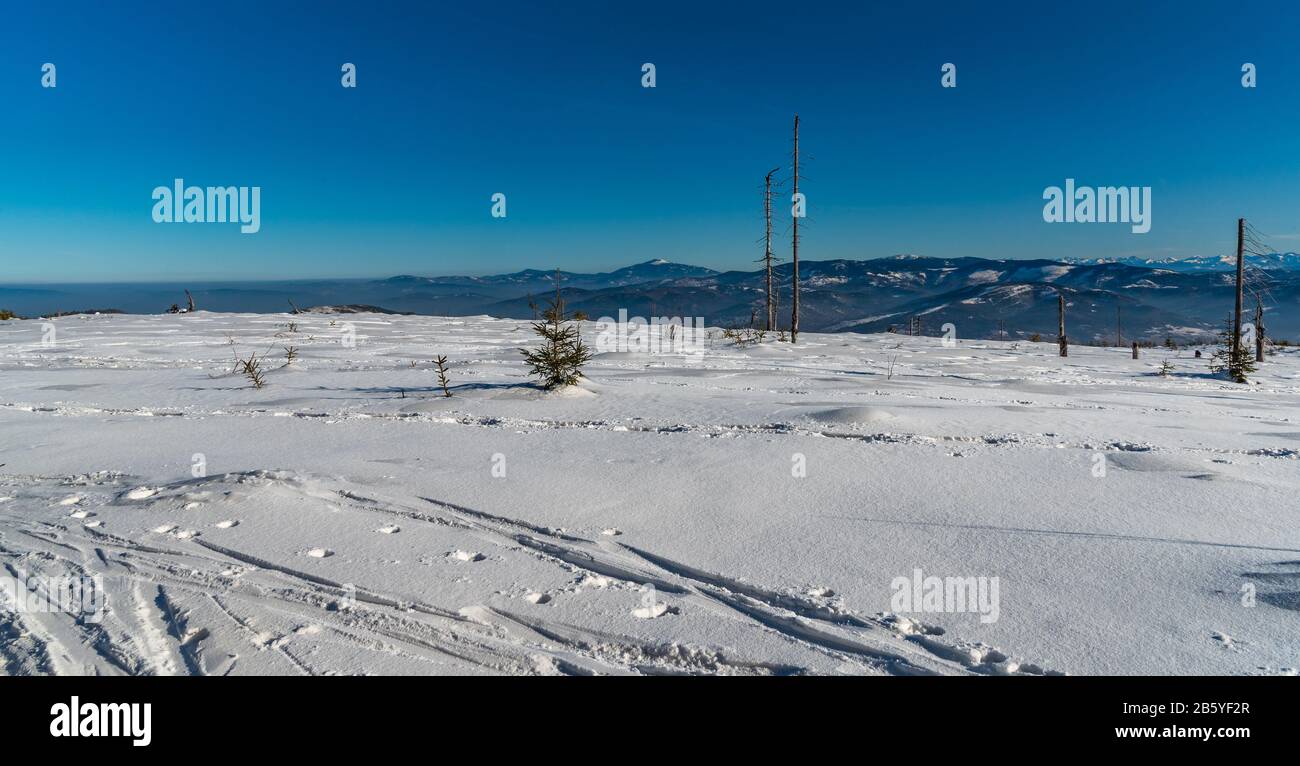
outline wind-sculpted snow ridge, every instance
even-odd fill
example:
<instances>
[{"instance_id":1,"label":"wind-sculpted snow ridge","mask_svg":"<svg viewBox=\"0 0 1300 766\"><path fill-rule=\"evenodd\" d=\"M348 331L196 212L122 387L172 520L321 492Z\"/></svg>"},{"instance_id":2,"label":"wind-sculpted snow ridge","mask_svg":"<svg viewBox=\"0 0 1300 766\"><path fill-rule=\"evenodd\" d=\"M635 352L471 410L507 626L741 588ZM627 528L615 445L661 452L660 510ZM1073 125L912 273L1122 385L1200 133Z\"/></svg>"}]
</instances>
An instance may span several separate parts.
<instances>
[{"instance_id":1,"label":"wind-sculpted snow ridge","mask_svg":"<svg viewBox=\"0 0 1300 766\"><path fill-rule=\"evenodd\" d=\"M4 642L6 673L223 675L232 673L447 672L602 674L802 674L832 672L902 675L1047 672L988 647L947 643L939 629L910 621L857 615L833 599L756 586L681 564L631 546L603 543L432 498L380 499L333 480L278 471L257 471L143 487L130 477L15 477L6 482L0 554L13 577L103 577L107 596L106 616L97 624L71 615L6 613L2 630L17 639ZM332 515L331 530L368 529L388 521L401 521L401 537L419 533L426 557L411 561L382 558L358 569L358 582L343 582L354 573L312 554L311 541L347 546L313 522L318 515ZM674 640L639 633L633 613L649 594L666 606L656 616L684 623ZM399 572L404 567L465 572L459 599ZM543 599L509 598L530 589L525 572L548 591ZM526 606L562 602L569 606L552 615ZM456 557L466 546L485 551L483 555ZM210 520L239 516L238 526ZM731 646L715 643L723 635L737 639ZM135 524L155 526L142 534L132 531ZM281 539L291 528L295 541Z\"/></svg>"},{"instance_id":2,"label":"wind-sculpted snow ridge","mask_svg":"<svg viewBox=\"0 0 1300 766\"><path fill-rule=\"evenodd\" d=\"M1054 344L804 332L796 346L771 338L739 348L716 332L694 354L598 353L579 387L547 393L530 382L517 349L533 343L527 321L376 315L195 315L69 317L0 323L0 577L40 590L58 578L103 578L104 618L20 608L0 594L0 672L7 674L803 674L1294 673L1300 531L1300 352L1283 347L1243 386L1209 373L1209 349L1143 349L1076 347L1062 360ZM917 597L926 581L986 586L989 604ZM253 351L264 361L266 387L254 390L233 364ZM450 397L443 396L431 359L447 356Z\"/></svg>"}]
</instances>

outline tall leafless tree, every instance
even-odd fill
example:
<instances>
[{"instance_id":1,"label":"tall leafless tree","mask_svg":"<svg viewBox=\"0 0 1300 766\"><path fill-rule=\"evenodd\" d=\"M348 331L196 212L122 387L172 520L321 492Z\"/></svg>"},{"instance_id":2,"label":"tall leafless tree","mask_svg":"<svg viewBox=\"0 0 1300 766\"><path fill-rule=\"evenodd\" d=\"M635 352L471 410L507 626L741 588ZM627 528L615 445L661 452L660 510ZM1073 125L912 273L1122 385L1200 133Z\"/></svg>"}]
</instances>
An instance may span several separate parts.
<instances>
[{"instance_id":1,"label":"tall leafless tree","mask_svg":"<svg viewBox=\"0 0 1300 766\"><path fill-rule=\"evenodd\" d=\"M772 232L772 177L780 168L774 168L765 177L764 207L766 228L765 233L765 254L764 258L766 270L766 331L774 331L776 323L776 306L773 293L773 269Z\"/></svg>"},{"instance_id":2,"label":"tall leafless tree","mask_svg":"<svg viewBox=\"0 0 1300 766\"><path fill-rule=\"evenodd\" d=\"M800 298L798 249L799 243L799 217L796 213L792 218L792 302L791 343L797 343L797 336L799 328L799 296ZM794 118L793 169L793 199L798 205L799 170L799 118L797 113Z\"/></svg>"}]
</instances>

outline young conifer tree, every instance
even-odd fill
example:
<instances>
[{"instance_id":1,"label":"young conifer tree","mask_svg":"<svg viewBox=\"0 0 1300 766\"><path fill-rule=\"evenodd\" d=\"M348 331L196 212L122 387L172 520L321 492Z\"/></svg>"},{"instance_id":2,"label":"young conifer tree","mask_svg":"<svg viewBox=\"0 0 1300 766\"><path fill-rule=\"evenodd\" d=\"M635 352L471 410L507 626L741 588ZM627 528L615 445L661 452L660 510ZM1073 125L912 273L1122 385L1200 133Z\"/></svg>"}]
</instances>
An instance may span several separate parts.
<instances>
[{"instance_id":1,"label":"young conifer tree","mask_svg":"<svg viewBox=\"0 0 1300 766\"><path fill-rule=\"evenodd\" d=\"M553 389L576 384L582 376L581 369L591 358L591 351L581 340L579 328L566 314L564 301L561 291L558 270L555 279L556 291L548 306L542 313L541 321L533 323L533 330L542 340L542 344L536 349L520 349L532 375L539 378L544 388Z\"/></svg>"},{"instance_id":2,"label":"young conifer tree","mask_svg":"<svg viewBox=\"0 0 1300 766\"><path fill-rule=\"evenodd\" d=\"M1220 346L1212 355L1210 366L1212 372L1225 372L1236 383L1248 383L1248 376L1258 370L1252 354L1238 342L1241 336L1234 329L1233 316L1229 315L1226 328L1219 334ZM1237 346L1234 350L1234 342Z\"/></svg>"}]
</instances>

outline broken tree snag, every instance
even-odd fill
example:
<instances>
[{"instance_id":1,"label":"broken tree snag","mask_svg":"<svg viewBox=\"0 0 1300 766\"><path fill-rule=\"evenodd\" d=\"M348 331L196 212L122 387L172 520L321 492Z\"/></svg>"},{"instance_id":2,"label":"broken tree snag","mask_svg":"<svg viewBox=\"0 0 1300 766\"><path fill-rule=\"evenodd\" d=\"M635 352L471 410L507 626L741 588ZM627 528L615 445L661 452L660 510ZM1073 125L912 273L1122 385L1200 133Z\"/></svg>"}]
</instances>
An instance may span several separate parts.
<instances>
[{"instance_id":1,"label":"broken tree snag","mask_svg":"<svg viewBox=\"0 0 1300 766\"><path fill-rule=\"evenodd\" d=\"M291 299L287 299L291 307L291 314L295 315L302 314L301 310L297 307Z\"/></svg>"},{"instance_id":2,"label":"broken tree snag","mask_svg":"<svg viewBox=\"0 0 1300 766\"><path fill-rule=\"evenodd\" d=\"M766 308L767 312L766 331L772 331L776 330L776 305L773 298L773 273L772 269L773 255L771 245L772 232L771 203L772 199L771 184L772 175L780 169L775 168L766 175L765 184L764 204L766 225L766 232L765 236L766 246L765 260L766 264Z\"/></svg>"},{"instance_id":3,"label":"broken tree snag","mask_svg":"<svg viewBox=\"0 0 1300 766\"><path fill-rule=\"evenodd\" d=\"M1265 329L1263 323L1263 311L1262 304L1257 295L1257 301L1255 313L1255 330L1256 362L1264 362L1264 357Z\"/></svg>"},{"instance_id":4,"label":"broken tree snag","mask_svg":"<svg viewBox=\"0 0 1300 766\"><path fill-rule=\"evenodd\" d=\"M1135 340L1132 344L1132 359L1139 359L1139 349L1138 344Z\"/></svg>"},{"instance_id":5,"label":"broken tree snag","mask_svg":"<svg viewBox=\"0 0 1300 766\"><path fill-rule=\"evenodd\" d=\"M1058 293L1058 333L1059 355L1062 357L1068 357L1068 343L1065 331L1065 303L1063 295Z\"/></svg>"},{"instance_id":6,"label":"broken tree snag","mask_svg":"<svg viewBox=\"0 0 1300 766\"><path fill-rule=\"evenodd\" d=\"M1231 328L1231 345L1229 355L1229 360L1234 370L1240 367L1242 328L1242 307L1244 272L1244 250L1245 218L1239 218L1237 229L1236 277L1235 286L1235 306Z\"/></svg>"},{"instance_id":7,"label":"broken tree snag","mask_svg":"<svg viewBox=\"0 0 1300 766\"><path fill-rule=\"evenodd\" d=\"M185 293L187 297L187 309L186 313L193 313L196 309L194 300L190 292L186 288Z\"/></svg>"}]
</instances>

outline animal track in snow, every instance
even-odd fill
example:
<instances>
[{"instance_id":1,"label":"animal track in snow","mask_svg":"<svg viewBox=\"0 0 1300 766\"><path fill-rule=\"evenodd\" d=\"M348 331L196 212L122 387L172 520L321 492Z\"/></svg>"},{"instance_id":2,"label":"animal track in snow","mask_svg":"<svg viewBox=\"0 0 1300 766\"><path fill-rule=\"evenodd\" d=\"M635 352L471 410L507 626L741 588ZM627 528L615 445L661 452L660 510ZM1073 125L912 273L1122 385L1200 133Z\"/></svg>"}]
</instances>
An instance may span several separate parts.
<instances>
[{"instance_id":1,"label":"animal track in snow","mask_svg":"<svg viewBox=\"0 0 1300 766\"><path fill-rule=\"evenodd\" d=\"M465 551L457 549L446 554L447 558L464 562L476 562L484 560L486 557L481 553Z\"/></svg>"},{"instance_id":2,"label":"animal track in snow","mask_svg":"<svg viewBox=\"0 0 1300 766\"><path fill-rule=\"evenodd\" d=\"M334 555L334 551L327 548L314 548L306 551L305 555L315 558L326 558Z\"/></svg>"},{"instance_id":3,"label":"animal track in snow","mask_svg":"<svg viewBox=\"0 0 1300 766\"><path fill-rule=\"evenodd\" d=\"M396 525L387 525L379 528L375 530L376 532L389 535L399 533L402 529Z\"/></svg>"},{"instance_id":4,"label":"animal track in snow","mask_svg":"<svg viewBox=\"0 0 1300 766\"><path fill-rule=\"evenodd\" d=\"M145 486L141 486L130 491L126 494L126 498L130 500L142 500L152 497L158 493L157 489Z\"/></svg>"},{"instance_id":5,"label":"animal track in snow","mask_svg":"<svg viewBox=\"0 0 1300 766\"><path fill-rule=\"evenodd\" d=\"M232 528L239 525L241 523L237 520L224 520L226 521L217 522L214 526L221 529L227 529Z\"/></svg>"}]
</instances>

